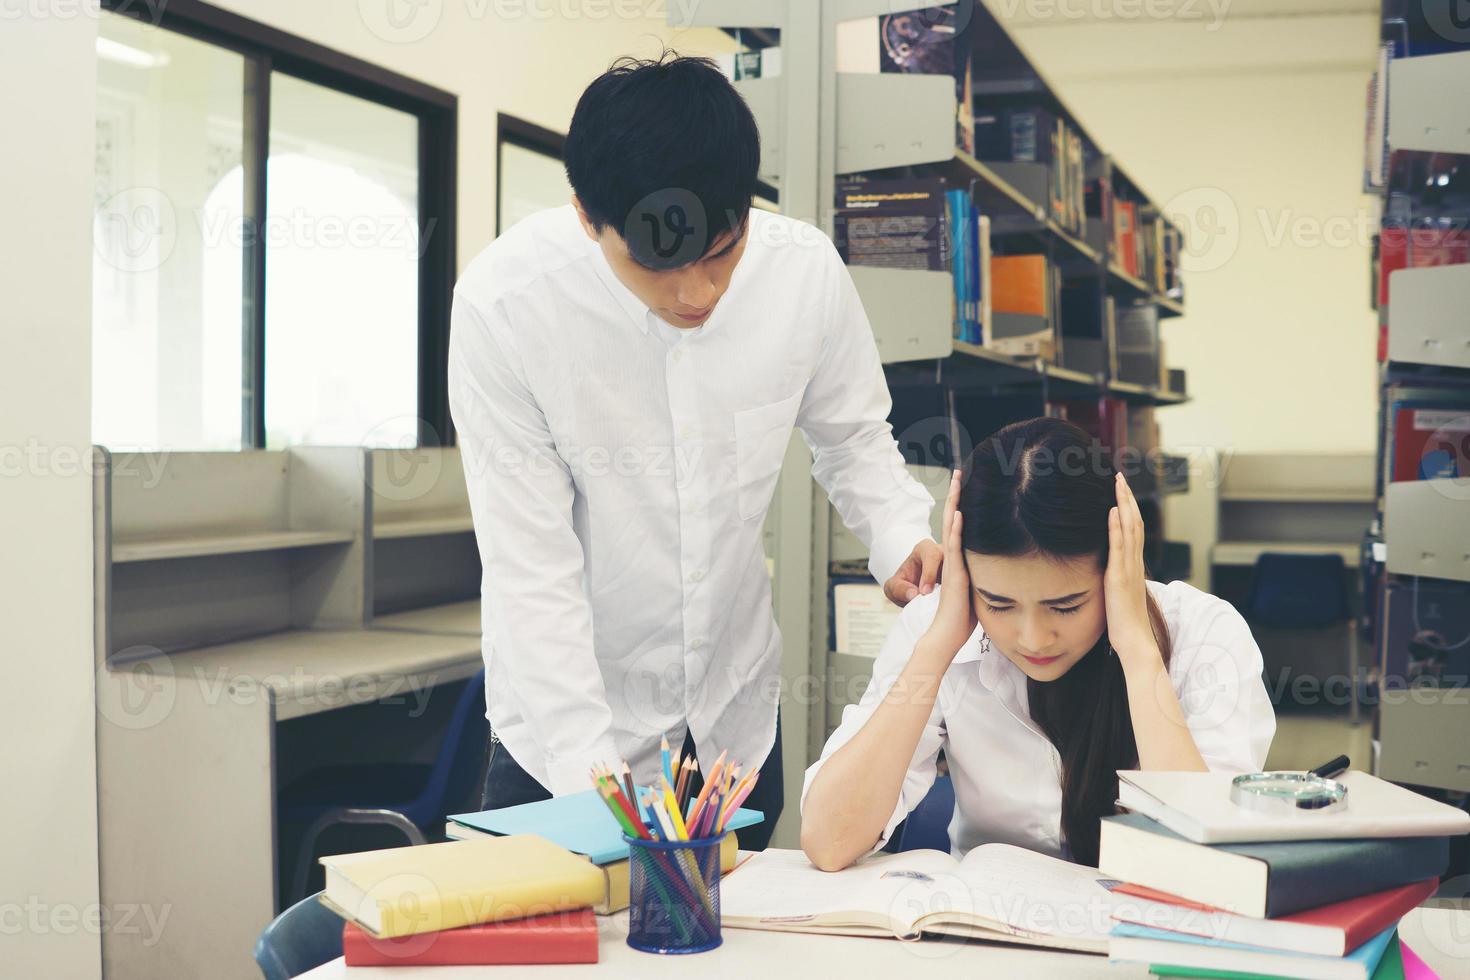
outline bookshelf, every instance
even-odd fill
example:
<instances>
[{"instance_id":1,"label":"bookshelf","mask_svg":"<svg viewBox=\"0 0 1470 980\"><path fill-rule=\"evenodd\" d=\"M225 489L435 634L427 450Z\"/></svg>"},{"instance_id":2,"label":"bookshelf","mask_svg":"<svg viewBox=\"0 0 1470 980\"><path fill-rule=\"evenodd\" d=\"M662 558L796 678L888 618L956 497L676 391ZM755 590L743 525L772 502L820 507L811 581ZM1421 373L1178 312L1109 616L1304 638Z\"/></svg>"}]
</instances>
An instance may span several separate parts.
<instances>
[{"instance_id":1,"label":"bookshelf","mask_svg":"<svg viewBox=\"0 0 1470 980\"><path fill-rule=\"evenodd\" d=\"M1379 691L1375 728L1379 776L1450 795L1470 792L1470 769L1461 756L1441 749L1470 741L1470 708L1462 697L1470 670L1470 435L1470 246L1465 228L1470 216L1465 177L1470 170L1470 109L1463 100L1447 96L1470 88L1470 45L1434 29L1420 4L1388 1L1384 5L1379 67L1370 86L1369 130L1365 148L1364 189L1379 193L1383 217L1375 251L1373 304L1379 315L1378 383L1379 395L1375 515L1364 544L1362 561L1368 636L1377 654L1373 676Z\"/></svg>"},{"instance_id":2,"label":"bookshelf","mask_svg":"<svg viewBox=\"0 0 1470 980\"><path fill-rule=\"evenodd\" d=\"M1152 378L1118 376L1105 309L1147 307L1156 321L1184 315L1183 299L1126 270L1099 221L1062 221L1049 210L1049 168L957 148L955 79L950 74L838 73L838 35L853 22L903 11L955 7L966 24L961 50L975 65L969 89L976 111L1034 104L1063 119L1080 137L1085 175L1138 209L1161 210L1096 139L982 3L921 0L705 0L684 10L670 4L671 26L755 29L782 49L782 75L735 82L752 108L763 139L762 177L780 189L781 211L834 233L837 182L859 173L875 177L939 177L970 190L970 199L990 220L995 255L1040 252L1068 279L1085 283L1097 314L1081 335L1055 323L1056 356L1016 358L954 336L954 279L950 272L849 266L870 321L895 401L890 421L910 464L949 467L958 431L978 438L1015 419L1056 412L1060 403L1110 399L1146 420L1152 410L1182 403L1189 397L1157 364ZM862 660L835 655L829 642L830 552L835 535L829 504L810 476L810 455L798 436L791 445L764 536L773 573L776 617L784 638L783 681L806 691L812 677L826 678L829 695L810 705L782 704L787 800L798 800L803 772L826 738L829 718L861 693ZM1182 488L1160 475L1144 500L1150 540L1163 545L1161 498ZM797 846L795 808L789 805L773 837L777 846ZM839 539L839 554L852 544Z\"/></svg>"}]
</instances>

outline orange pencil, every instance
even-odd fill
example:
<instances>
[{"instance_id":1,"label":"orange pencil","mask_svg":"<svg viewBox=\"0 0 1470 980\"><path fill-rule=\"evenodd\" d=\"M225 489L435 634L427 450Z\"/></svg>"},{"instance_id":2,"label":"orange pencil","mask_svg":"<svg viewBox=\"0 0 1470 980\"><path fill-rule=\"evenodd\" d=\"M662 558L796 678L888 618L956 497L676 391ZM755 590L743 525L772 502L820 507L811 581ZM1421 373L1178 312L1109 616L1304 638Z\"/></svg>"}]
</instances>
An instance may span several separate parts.
<instances>
[{"instance_id":1,"label":"orange pencil","mask_svg":"<svg viewBox=\"0 0 1470 980\"><path fill-rule=\"evenodd\" d=\"M704 785L695 800L694 806L690 814L690 821L696 821L703 808L711 796L721 777L722 770L728 749L720 754L705 781Z\"/></svg>"}]
</instances>

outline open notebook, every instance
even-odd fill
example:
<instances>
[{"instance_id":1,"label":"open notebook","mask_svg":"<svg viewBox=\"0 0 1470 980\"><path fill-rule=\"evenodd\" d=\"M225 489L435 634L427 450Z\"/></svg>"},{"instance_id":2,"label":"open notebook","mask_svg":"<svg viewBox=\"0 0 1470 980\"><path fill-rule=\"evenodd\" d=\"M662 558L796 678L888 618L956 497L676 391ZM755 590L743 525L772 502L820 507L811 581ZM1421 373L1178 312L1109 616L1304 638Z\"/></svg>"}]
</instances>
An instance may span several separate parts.
<instances>
[{"instance_id":1,"label":"open notebook","mask_svg":"<svg viewBox=\"0 0 1470 980\"><path fill-rule=\"evenodd\" d=\"M944 851L925 850L873 855L835 874L816 869L801 851L772 849L757 853L721 881L722 925L765 930L889 936L908 939L925 934L941 934L1106 954L1112 914L1128 898L1110 892L1116 882L1102 877L1098 871L1010 845L988 844L975 848L960 862Z\"/></svg>"}]
</instances>

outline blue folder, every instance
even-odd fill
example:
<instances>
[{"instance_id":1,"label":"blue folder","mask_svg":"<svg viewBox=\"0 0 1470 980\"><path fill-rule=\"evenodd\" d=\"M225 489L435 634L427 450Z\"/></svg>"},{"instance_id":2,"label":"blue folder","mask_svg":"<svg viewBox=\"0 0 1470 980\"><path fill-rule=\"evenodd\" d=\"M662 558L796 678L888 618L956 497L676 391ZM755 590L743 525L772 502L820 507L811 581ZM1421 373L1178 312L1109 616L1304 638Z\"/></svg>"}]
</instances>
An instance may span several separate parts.
<instances>
[{"instance_id":1,"label":"blue folder","mask_svg":"<svg viewBox=\"0 0 1470 980\"><path fill-rule=\"evenodd\" d=\"M599 866L628 858L628 847L621 828L596 790L589 791L501 809L449 816L451 821L470 828L498 835L533 834L543 837L575 853L582 854ZM735 830L759 823L765 818L762 812L739 807L727 822L726 830Z\"/></svg>"},{"instance_id":2,"label":"blue folder","mask_svg":"<svg viewBox=\"0 0 1470 980\"><path fill-rule=\"evenodd\" d=\"M1342 959L1358 962L1363 968L1365 977L1372 977L1377 967L1396 931L1397 925L1391 927L1366 942L1345 957L1330 957L1299 953L1229 942L1182 933L1156 929L1132 923L1119 923L1112 928L1111 935L1186 943L1272 954L1282 957L1281 975L1290 975L1290 961L1297 959L1315 960Z\"/></svg>"}]
</instances>

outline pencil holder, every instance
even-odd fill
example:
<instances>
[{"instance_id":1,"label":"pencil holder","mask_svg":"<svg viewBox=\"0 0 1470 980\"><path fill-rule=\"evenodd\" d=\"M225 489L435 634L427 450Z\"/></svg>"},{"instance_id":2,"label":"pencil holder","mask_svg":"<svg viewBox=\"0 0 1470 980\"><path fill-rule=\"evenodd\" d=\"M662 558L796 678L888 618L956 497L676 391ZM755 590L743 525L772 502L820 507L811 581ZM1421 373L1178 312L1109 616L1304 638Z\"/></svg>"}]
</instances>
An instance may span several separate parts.
<instances>
[{"instance_id":1,"label":"pencil holder","mask_svg":"<svg viewBox=\"0 0 1470 980\"><path fill-rule=\"evenodd\" d=\"M641 951L669 954L697 953L720 946L720 838L687 841L659 841L627 838L630 849L630 893L628 945Z\"/></svg>"}]
</instances>

